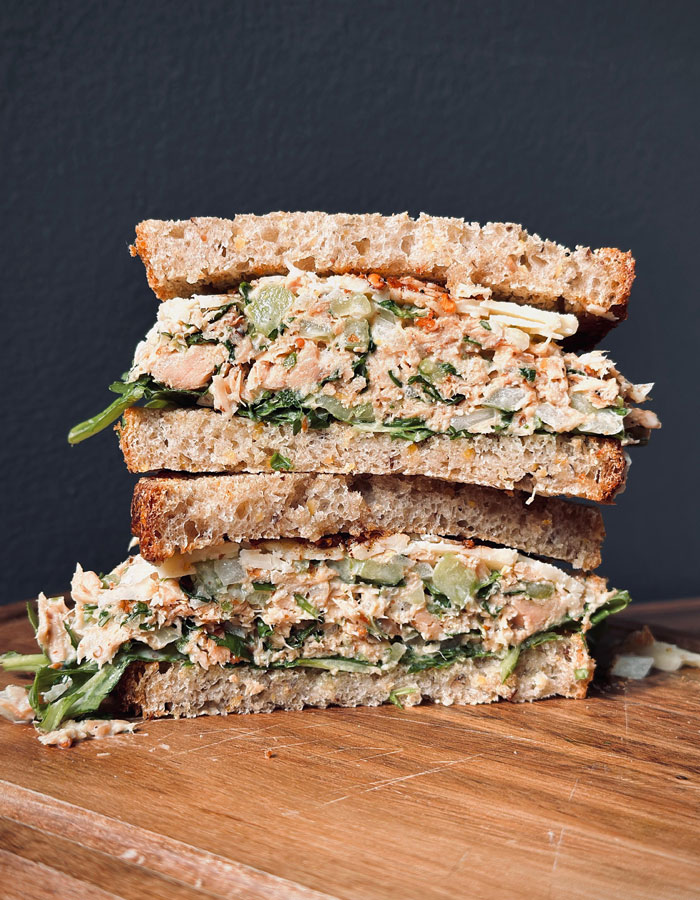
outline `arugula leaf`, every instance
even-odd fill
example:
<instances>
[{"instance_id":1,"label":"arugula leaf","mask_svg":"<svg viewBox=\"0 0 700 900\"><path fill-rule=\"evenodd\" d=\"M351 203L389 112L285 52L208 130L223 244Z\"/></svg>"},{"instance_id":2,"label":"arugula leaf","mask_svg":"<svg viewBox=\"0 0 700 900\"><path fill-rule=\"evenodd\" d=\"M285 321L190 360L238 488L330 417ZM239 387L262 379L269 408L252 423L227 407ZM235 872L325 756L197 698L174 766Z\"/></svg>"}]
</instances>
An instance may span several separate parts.
<instances>
[{"instance_id":1,"label":"arugula leaf","mask_svg":"<svg viewBox=\"0 0 700 900\"><path fill-rule=\"evenodd\" d=\"M619 591L608 601L591 615L590 620L592 626L597 625L609 616L622 611L630 604L631 598L628 591Z\"/></svg>"},{"instance_id":2,"label":"arugula leaf","mask_svg":"<svg viewBox=\"0 0 700 900\"><path fill-rule=\"evenodd\" d=\"M26 606L27 616L35 634L37 633L39 624L38 621L38 614L33 602L34 601L27 601Z\"/></svg>"},{"instance_id":3,"label":"arugula leaf","mask_svg":"<svg viewBox=\"0 0 700 900\"><path fill-rule=\"evenodd\" d=\"M217 645L228 649L237 660L245 660L251 663L252 657L250 650L242 637L232 632L226 631L223 636L212 634L208 635Z\"/></svg>"},{"instance_id":4,"label":"arugula leaf","mask_svg":"<svg viewBox=\"0 0 700 900\"><path fill-rule=\"evenodd\" d=\"M397 689L391 691L388 698L390 702L398 708L402 710L404 709L403 705L398 698L402 696L418 692L418 687L405 687Z\"/></svg>"},{"instance_id":5,"label":"arugula leaf","mask_svg":"<svg viewBox=\"0 0 700 900\"><path fill-rule=\"evenodd\" d=\"M293 465L289 459L277 452L275 452L270 459L270 466L273 470L280 471L282 470L289 471L293 469Z\"/></svg>"},{"instance_id":6,"label":"arugula leaf","mask_svg":"<svg viewBox=\"0 0 700 900\"><path fill-rule=\"evenodd\" d=\"M250 302L249 298L249 294L253 286L248 282L243 281L239 284L238 288L238 292L243 299L246 305Z\"/></svg>"},{"instance_id":7,"label":"arugula leaf","mask_svg":"<svg viewBox=\"0 0 700 900\"><path fill-rule=\"evenodd\" d=\"M409 647L403 661L407 663L407 673L413 673L432 668L444 668L460 660L470 658L486 658L496 654L485 650L478 644L468 644L437 651L432 654L417 654Z\"/></svg>"},{"instance_id":8,"label":"arugula leaf","mask_svg":"<svg viewBox=\"0 0 700 900\"><path fill-rule=\"evenodd\" d=\"M275 667L293 668L294 667L308 667L357 673L366 672L375 673L381 670L367 661L338 657L326 657L324 658L301 658L276 664Z\"/></svg>"},{"instance_id":9,"label":"arugula leaf","mask_svg":"<svg viewBox=\"0 0 700 900\"><path fill-rule=\"evenodd\" d=\"M391 300L387 300L379 301L378 305L392 312L397 318L411 320L428 315L428 310L420 308L412 304L404 304L400 305Z\"/></svg>"},{"instance_id":10,"label":"arugula leaf","mask_svg":"<svg viewBox=\"0 0 700 900\"><path fill-rule=\"evenodd\" d=\"M426 427L424 419L417 417L410 417L406 418L399 418L388 420L381 424L354 425L360 430L382 433L389 433L394 439L403 439L415 443L417 443L427 439L435 434L432 430Z\"/></svg>"},{"instance_id":11,"label":"arugula leaf","mask_svg":"<svg viewBox=\"0 0 700 900\"><path fill-rule=\"evenodd\" d=\"M198 331L191 334L185 335L185 342L187 347L204 344L215 344L219 342L217 338L205 338L201 331Z\"/></svg>"},{"instance_id":12,"label":"arugula leaf","mask_svg":"<svg viewBox=\"0 0 700 900\"><path fill-rule=\"evenodd\" d=\"M256 628L258 635L263 640L270 636L274 632L274 628L266 623L259 617L255 619Z\"/></svg>"},{"instance_id":13,"label":"arugula leaf","mask_svg":"<svg viewBox=\"0 0 700 900\"><path fill-rule=\"evenodd\" d=\"M208 319L208 323L212 324L218 321L233 307L237 307L237 301L232 301L232 302L225 304L218 308L216 312L212 317Z\"/></svg>"},{"instance_id":14,"label":"arugula leaf","mask_svg":"<svg viewBox=\"0 0 700 900\"><path fill-rule=\"evenodd\" d=\"M518 646L516 647L510 648L502 660L500 668L501 683L504 683L514 671L517 665L522 647Z\"/></svg>"},{"instance_id":15,"label":"arugula leaf","mask_svg":"<svg viewBox=\"0 0 700 900\"><path fill-rule=\"evenodd\" d=\"M68 442L72 445L79 443L103 430L122 416L127 409L142 401L148 406L158 409L170 404L192 405L206 393L207 388L195 391L174 391L158 383L149 376L144 376L133 382L118 381L109 386L111 390L121 396L100 413L73 427L68 433Z\"/></svg>"},{"instance_id":16,"label":"arugula leaf","mask_svg":"<svg viewBox=\"0 0 700 900\"><path fill-rule=\"evenodd\" d=\"M423 374L414 374L407 379L410 385L417 383L424 392L431 400L449 405L454 405L464 400L465 396L458 393L449 398L443 397L430 381Z\"/></svg>"},{"instance_id":17,"label":"arugula leaf","mask_svg":"<svg viewBox=\"0 0 700 900\"><path fill-rule=\"evenodd\" d=\"M452 608L452 602L446 595L438 590L434 585L429 582L424 582L423 587L430 594L430 598L426 604L427 611L432 614L438 616L444 615L445 611Z\"/></svg>"},{"instance_id":18,"label":"arugula leaf","mask_svg":"<svg viewBox=\"0 0 700 900\"><path fill-rule=\"evenodd\" d=\"M313 637L320 640L323 636L323 630L318 626L324 623L322 615L318 619L313 621L307 626L302 629L294 628L287 638L285 642L287 646L293 649L297 649L301 647L309 637Z\"/></svg>"}]
</instances>

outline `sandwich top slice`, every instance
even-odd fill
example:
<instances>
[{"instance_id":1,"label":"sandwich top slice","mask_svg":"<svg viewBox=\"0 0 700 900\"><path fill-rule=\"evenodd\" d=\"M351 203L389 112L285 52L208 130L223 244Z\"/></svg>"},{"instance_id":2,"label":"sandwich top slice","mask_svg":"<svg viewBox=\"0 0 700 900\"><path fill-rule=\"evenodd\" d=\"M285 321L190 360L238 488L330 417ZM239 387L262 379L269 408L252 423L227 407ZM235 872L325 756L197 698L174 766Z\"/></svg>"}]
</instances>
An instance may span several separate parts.
<instances>
[{"instance_id":1,"label":"sandwich top slice","mask_svg":"<svg viewBox=\"0 0 700 900\"><path fill-rule=\"evenodd\" d=\"M422 214L414 220L405 213L394 216L276 212L265 215L237 215L233 219L197 218L181 221L146 220L138 225L132 254L138 254L145 264L149 283L160 299L227 291L243 280L265 275L286 274L294 267L314 271L320 275L374 272L386 277L414 276L451 285L467 279L497 298L575 314L581 320L580 340L590 343L626 317L628 299L634 276L634 261L630 254L609 248L594 250L578 246L574 251L531 234L513 223L490 223L482 227L461 219L435 217Z\"/></svg>"},{"instance_id":2,"label":"sandwich top slice","mask_svg":"<svg viewBox=\"0 0 700 900\"><path fill-rule=\"evenodd\" d=\"M157 322L137 350L127 378L111 387L121 395L106 411L72 430L69 440L77 442L99 430L134 404L209 407L225 418L289 427L292 433L326 430L331 423L341 423L355 434L418 443L438 435L456 443L456 454L469 449L463 442L478 436L528 437L586 435L611 438L621 445L639 440L659 424L654 414L635 405L644 401L652 385L632 385L599 350L581 355L565 352L558 341L578 327L576 317L483 298L463 283L455 292L410 278L384 279L374 274L324 277L296 270L287 276L273 276L242 284L233 294L173 299L161 304Z\"/></svg>"},{"instance_id":3,"label":"sandwich top slice","mask_svg":"<svg viewBox=\"0 0 700 900\"><path fill-rule=\"evenodd\" d=\"M627 605L628 594L608 590L602 578L573 574L513 550L436 537L396 534L358 540L334 538L315 542L291 540L231 542L169 559L158 567L135 555L104 576L78 568L72 581L71 602L39 595L36 634L44 656L29 659L37 674L29 696L38 728L60 742L62 726L74 734L73 720L93 714L108 697L116 711L135 711L150 716L266 711L278 706L374 705L391 700L413 705L424 697L442 703L475 703L499 699L529 700L554 694L583 697L594 668L583 637L590 627ZM18 671L24 660L7 654L3 664Z\"/></svg>"},{"instance_id":4,"label":"sandwich top slice","mask_svg":"<svg viewBox=\"0 0 700 900\"><path fill-rule=\"evenodd\" d=\"M531 502L523 492L506 492L475 485L465 485L421 477L324 475L275 472L264 474L146 477L137 482L132 503L132 533L139 538L140 555L156 566L173 556L233 541L288 537L314 541L341 532L356 538L370 534L399 532L440 534L501 544L543 557L564 561L586 572L599 566L604 527L599 509L561 500L536 497Z\"/></svg>"}]
</instances>

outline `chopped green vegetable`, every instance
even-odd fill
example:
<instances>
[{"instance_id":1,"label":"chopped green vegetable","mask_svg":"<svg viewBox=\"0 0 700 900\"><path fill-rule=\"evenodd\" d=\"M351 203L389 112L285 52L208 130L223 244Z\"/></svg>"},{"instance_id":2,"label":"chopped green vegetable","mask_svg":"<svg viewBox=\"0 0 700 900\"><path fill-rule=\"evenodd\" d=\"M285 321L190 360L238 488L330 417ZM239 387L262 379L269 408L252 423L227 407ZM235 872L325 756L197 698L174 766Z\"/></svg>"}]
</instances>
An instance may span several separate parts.
<instances>
[{"instance_id":1,"label":"chopped green vegetable","mask_svg":"<svg viewBox=\"0 0 700 900\"><path fill-rule=\"evenodd\" d=\"M337 572L342 580L347 583L353 583L360 581L376 585L397 586L403 581L405 565L401 557L396 557L389 562L381 562L374 560L359 560L346 557L340 560L330 560L326 563Z\"/></svg>"},{"instance_id":2,"label":"chopped green vegetable","mask_svg":"<svg viewBox=\"0 0 700 900\"><path fill-rule=\"evenodd\" d=\"M548 582L525 582L524 588L526 595L534 599L548 599L553 595L555 588L553 584Z\"/></svg>"},{"instance_id":3,"label":"chopped green vegetable","mask_svg":"<svg viewBox=\"0 0 700 900\"><path fill-rule=\"evenodd\" d=\"M432 383L441 381L449 375L458 375L456 368L450 363L440 362L427 357L419 362L418 371L422 375Z\"/></svg>"},{"instance_id":4,"label":"chopped green vegetable","mask_svg":"<svg viewBox=\"0 0 700 900\"><path fill-rule=\"evenodd\" d=\"M479 341L472 338L468 336L464 336L463 338L463 342L472 344L480 348L482 347L482 345Z\"/></svg>"},{"instance_id":5,"label":"chopped green vegetable","mask_svg":"<svg viewBox=\"0 0 700 900\"><path fill-rule=\"evenodd\" d=\"M253 325L256 331L270 337L273 331L278 331L283 320L292 305L294 297L290 291L281 285L275 284L260 289L254 299L248 303L245 309L246 316Z\"/></svg>"},{"instance_id":6,"label":"chopped green vegetable","mask_svg":"<svg viewBox=\"0 0 700 900\"><path fill-rule=\"evenodd\" d=\"M534 382L536 375L536 371L534 368L526 367L521 367L519 370L520 374L529 382Z\"/></svg>"},{"instance_id":7,"label":"chopped green vegetable","mask_svg":"<svg viewBox=\"0 0 700 900\"><path fill-rule=\"evenodd\" d=\"M274 628L266 623L262 619L258 617L255 621L257 632L259 637L263 639L263 640L269 636L274 633Z\"/></svg>"},{"instance_id":8,"label":"chopped green vegetable","mask_svg":"<svg viewBox=\"0 0 700 900\"><path fill-rule=\"evenodd\" d=\"M36 672L43 667L48 665L50 661L44 653L32 654L19 654L13 651L11 651L0 655L0 665L5 671L24 672Z\"/></svg>"},{"instance_id":9,"label":"chopped green vegetable","mask_svg":"<svg viewBox=\"0 0 700 900\"><path fill-rule=\"evenodd\" d=\"M586 668L578 668L574 670L574 676L576 680L584 680L588 678L589 674L589 670Z\"/></svg>"},{"instance_id":10,"label":"chopped green vegetable","mask_svg":"<svg viewBox=\"0 0 700 900\"><path fill-rule=\"evenodd\" d=\"M294 593L294 599L299 607L317 620L321 618L321 613L319 609L311 603L302 595L298 593Z\"/></svg>"},{"instance_id":11,"label":"chopped green vegetable","mask_svg":"<svg viewBox=\"0 0 700 900\"><path fill-rule=\"evenodd\" d=\"M218 321L232 308L238 305L235 300L231 302L226 303L221 306L217 308L215 314L208 319L208 323L212 324Z\"/></svg>"},{"instance_id":12,"label":"chopped green vegetable","mask_svg":"<svg viewBox=\"0 0 700 900\"><path fill-rule=\"evenodd\" d=\"M454 604L457 609L463 609L469 599L473 597L478 584L478 580L475 572L467 567L453 554L445 554L440 559L433 571L432 582L437 591L446 596Z\"/></svg>"},{"instance_id":13,"label":"chopped green vegetable","mask_svg":"<svg viewBox=\"0 0 700 900\"><path fill-rule=\"evenodd\" d=\"M393 372L392 370L388 370L388 375L391 380L397 387L402 388L403 384L399 379Z\"/></svg>"},{"instance_id":14,"label":"chopped green vegetable","mask_svg":"<svg viewBox=\"0 0 700 900\"><path fill-rule=\"evenodd\" d=\"M359 293L355 293L349 296L344 296L334 297L331 301L330 306L330 310L333 315L341 317L359 317L364 318L369 317L372 313L372 306L366 295Z\"/></svg>"},{"instance_id":15,"label":"chopped green vegetable","mask_svg":"<svg viewBox=\"0 0 700 900\"><path fill-rule=\"evenodd\" d=\"M270 459L270 466L273 470L280 471L282 470L289 471L293 469L293 465L289 459L277 452L275 452Z\"/></svg>"},{"instance_id":16,"label":"chopped green vegetable","mask_svg":"<svg viewBox=\"0 0 700 900\"><path fill-rule=\"evenodd\" d=\"M286 356L282 363L283 367L288 369L292 369L297 363L297 353L293 351Z\"/></svg>"},{"instance_id":17,"label":"chopped green vegetable","mask_svg":"<svg viewBox=\"0 0 700 900\"><path fill-rule=\"evenodd\" d=\"M252 585L253 589L257 591L268 592L272 592L276 591L277 587L274 583L253 582Z\"/></svg>"},{"instance_id":18,"label":"chopped green vegetable","mask_svg":"<svg viewBox=\"0 0 700 900\"><path fill-rule=\"evenodd\" d=\"M198 331L191 334L185 335L185 343L188 347L203 344L214 344L218 343L218 338L205 338L201 331Z\"/></svg>"},{"instance_id":19,"label":"chopped green vegetable","mask_svg":"<svg viewBox=\"0 0 700 900\"><path fill-rule=\"evenodd\" d=\"M247 304L250 302L249 298L249 294L253 286L248 282L243 281L239 284L238 289L239 293L243 299L245 304Z\"/></svg>"},{"instance_id":20,"label":"chopped green vegetable","mask_svg":"<svg viewBox=\"0 0 700 900\"><path fill-rule=\"evenodd\" d=\"M490 324L487 320L483 319L480 322L481 327L488 331L492 331L492 328Z\"/></svg>"},{"instance_id":21,"label":"chopped green vegetable","mask_svg":"<svg viewBox=\"0 0 700 900\"><path fill-rule=\"evenodd\" d=\"M26 606L27 615L30 623L35 634L38 630L39 623L38 622L38 616L37 611L32 601L27 601Z\"/></svg>"},{"instance_id":22,"label":"chopped green vegetable","mask_svg":"<svg viewBox=\"0 0 700 900\"><path fill-rule=\"evenodd\" d=\"M344 333L345 349L362 353L367 352L370 340L370 332L369 325L366 319L348 319L344 327Z\"/></svg>"}]
</instances>

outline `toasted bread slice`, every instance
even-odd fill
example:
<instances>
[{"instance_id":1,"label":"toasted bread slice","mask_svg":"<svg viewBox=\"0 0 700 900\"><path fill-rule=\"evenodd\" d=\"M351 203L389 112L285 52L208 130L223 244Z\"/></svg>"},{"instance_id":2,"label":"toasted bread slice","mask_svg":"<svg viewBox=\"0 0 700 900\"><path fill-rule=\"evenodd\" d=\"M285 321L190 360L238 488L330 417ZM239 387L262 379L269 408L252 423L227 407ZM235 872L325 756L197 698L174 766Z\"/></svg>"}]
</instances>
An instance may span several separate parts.
<instances>
[{"instance_id":1,"label":"toasted bread slice","mask_svg":"<svg viewBox=\"0 0 700 900\"><path fill-rule=\"evenodd\" d=\"M559 436L540 434L525 436L483 435L453 439L439 434L419 444L392 438L389 434L367 432L338 422L322 430L311 429L294 434L291 426L268 426L235 416L228 418L207 408L155 409L133 407L125 412L123 424L118 426L122 451L129 471L143 473L165 470L195 473L238 472L269 473L275 453L283 456L293 471L325 474L424 475L449 481L481 485L508 490L518 489L547 496L564 495L600 502L610 502L624 485L627 466L624 450L617 439L586 436Z\"/></svg>"},{"instance_id":2,"label":"toasted bread slice","mask_svg":"<svg viewBox=\"0 0 700 900\"><path fill-rule=\"evenodd\" d=\"M558 311L568 311L580 317L579 343L600 337L626 316L628 298L634 277L634 261L630 253L611 248L571 250L527 232L521 226L509 223L490 223L484 226L458 219L421 215L415 220L406 213L391 216L339 214L316 212L276 212L265 215L238 215L231 219L201 217L178 221L147 220L138 224L132 254L140 256L145 265L149 283L159 299L225 291L247 278L288 272L291 266L324 274L343 274L349 272L375 272L383 276L411 275L443 283L455 283L466 279L491 290L496 297Z\"/></svg>"},{"instance_id":3,"label":"toasted bread slice","mask_svg":"<svg viewBox=\"0 0 700 900\"><path fill-rule=\"evenodd\" d=\"M600 564L600 547L605 533L599 509L559 500L538 498L526 506L527 496L519 492L510 493L475 485L462 485L424 477L323 475L274 472L267 474L150 477L139 480L132 501L132 532L139 537L140 554L155 565L178 553L186 553L230 541L287 537L316 541L327 535L345 533L357 536L373 532L401 532L470 538L497 543L542 556L563 560L582 570L592 570Z\"/></svg>"},{"instance_id":4,"label":"toasted bread slice","mask_svg":"<svg viewBox=\"0 0 700 900\"><path fill-rule=\"evenodd\" d=\"M134 663L129 667L118 689L117 705L123 712L157 718L166 716L183 717L217 714L268 712L276 708L377 706L399 696L402 706L413 706L425 699L445 705L473 705L503 699L522 702L558 695L571 698L584 698L595 667L582 636L575 635L536 646L522 652L514 672L503 683L501 679L501 661L493 658L470 659L447 666L410 673L401 665L386 673L368 674L296 669L258 669L251 667L224 669L218 666L205 670L199 666L157 663Z\"/></svg>"}]
</instances>

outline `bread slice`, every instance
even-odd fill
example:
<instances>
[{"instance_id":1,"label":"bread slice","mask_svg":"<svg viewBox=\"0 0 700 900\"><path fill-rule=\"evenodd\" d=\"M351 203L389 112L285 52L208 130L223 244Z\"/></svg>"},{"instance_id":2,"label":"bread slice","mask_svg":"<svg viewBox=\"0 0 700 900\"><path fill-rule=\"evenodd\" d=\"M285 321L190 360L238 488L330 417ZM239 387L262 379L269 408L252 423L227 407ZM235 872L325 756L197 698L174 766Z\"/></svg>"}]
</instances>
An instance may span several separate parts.
<instances>
[{"instance_id":1,"label":"bread slice","mask_svg":"<svg viewBox=\"0 0 700 900\"><path fill-rule=\"evenodd\" d=\"M404 706L413 706L425 699L445 705L473 705L503 699L522 702L558 695L571 698L584 698L594 670L594 664L580 634L549 642L522 652L515 670L505 682L501 682L501 661L494 658L469 659L443 667L408 674L407 667L399 665L393 670L381 674L335 673L313 669L262 669L246 666L227 669L216 666L206 670L198 666L157 663L134 663L127 670L118 689L117 704L121 712L153 718L264 712L278 708L379 706L394 697Z\"/></svg>"},{"instance_id":2,"label":"bread slice","mask_svg":"<svg viewBox=\"0 0 700 900\"><path fill-rule=\"evenodd\" d=\"M527 496L475 485L461 485L419 476L361 476L276 473L254 474L153 477L140 479L135 489L132 504L132 532L139 537L140 555L156 565L177 553L186 553L230 541L287 537L316 541L327 534L346 533L357 537L373 532L402 532L471 538L500 544L534 554L566 561L579 569L592 570L600 564L600 547L605 533L600 510L560 500L537 498L527 507Z\"/></svg>"},{"instance_id":3,"label":"bread slice","mask_svg":"<svg viewBox=\"0 0 700 900\"><path fill-rule=\"evenodd\" d=\"M132 255L139 255L145 265L149 284L160 299L229 290L244 278L287 272L291 266L324 274L373 271L384 276L412 275L440 282L456 283L466 278L492 290L497 297L582 316L582 328L602 334L626 316L627 303L634 276L634 261L631 255L609 247L596 250L579 246L573 251L524 230L521 226L510 223L490 223L482 227L456 218L442 218L422 214L415 220L406 213L389 216L374 214L355 215L318 212L275 212L264 215L238 215L231 219L201 217L178 221L147 220L138 224Z\"/></svg>"},{"instance_id":4,"label":"bread slice","mask_svg":"<svg viewBox=\"0 0 700 900\"><path fill-rule=\"evenodd\" d=\"M201 408L152 409L133 407L126 412L119 430L122 451L129 471L142 473L163 470L191 472L269 472L273 454L282 454L297 472L418 475L509 490L517 489L549 496L561 494L600 502L609 502L624 485L627 465L624 450L616 439L587 436L560 436L539 434L527 436L482 435L453 439L438 434L419 444L395 439L385 433L370 433L338 422L322 430L309 429L294 435L290 426L269 426L236 416L228 418L212 410Z\"/></svg>"}]
</instances>

